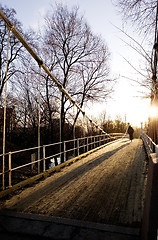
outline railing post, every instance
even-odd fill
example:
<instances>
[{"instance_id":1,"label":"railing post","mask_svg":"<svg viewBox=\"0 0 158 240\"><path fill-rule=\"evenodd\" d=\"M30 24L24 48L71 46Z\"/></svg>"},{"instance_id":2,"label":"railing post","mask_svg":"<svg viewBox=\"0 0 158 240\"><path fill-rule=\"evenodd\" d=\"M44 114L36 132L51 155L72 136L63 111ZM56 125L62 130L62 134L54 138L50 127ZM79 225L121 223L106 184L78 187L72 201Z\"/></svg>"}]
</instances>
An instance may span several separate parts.
<instances>
[{"instance_id":1,"label":"railing post","mask_svg":"<svg viewBox=\"0 0 158 240\"><path fill-rule=\"evenodd\" d=\"M11 188L12 187L11 182L11 152L9 152L9 188Z\"/></svg>"},{"instance_id":2,"label":"railing post","mask_svg":"<svg viewBox=\"0 0 158 240\"><path fill-rule=\"evenodd\" d=\"M31 164L32 162L31 167L32 172L35 167L35 163L34 163L36 160L36 153L32 153L31 156Z\"/></svg>"},{"instance_id":3,"label":"railing post","mask_svg":"<svg viewBox=\"0 0 158 240\"><path fill-rule=\"evenodd\" d=\"M61 152L61 148L62 150L61 145L62 143L60 142L59 150L60 154L59 157L60 155L60 164L61 162L62 155Z\"/></svg>"},{"instance_id":4,"label":"railing post","mask_svg":"<svg viewBox=\"0 0 158 240\"><path fill-rule=\"evenodd\" d=\"M156 157L158 160L158 145L156 145L155 148Z\"/></svg>"},{"instance_id":5,"label":"railing post","mask_svg":"<svg viewBox=\"0 0 158 240\"><path fill-rule=\"evenodd\" d=\"M86 152L85 149L86 142L86 138L84 136L84 154Z\"/></svg>"},{"instance_id":6,"label":"railing post","mask_svg":"<svg viewBox=\"0 0 158 240\"><path fill-rule=\"evenodd\" d=\"M3 154L3 164L2 177L2 190L5 190L5 172L4 174L5 170L5 154Z\"/></svg>"},{"instance_id":7,"label":"railing post","mask_svg":"<svg viewBox=\"0 0 158 240\"><path fill-rule=\"evenodd\" d=\"M43 172L47 171L46 170L45 165L46 167L45 162L45 145L43 145Z\"/></svg>"},{"instance_id":8,"label":"railing post","mask_svg":"<svg viewBox=\"0 0 158 240\"><path fill-rule=\"evenodd\" d=\"M64 140L63 144L64 142L64 163L66 160L66 142Z\"/></svg>"},{"instance_id":9,"label":"railing post","mask_svg":"<svg viewBox=\"0 0 158 240\"><path fill-rule=\"evenodd\" d=\"M75 152L76 148L76 142L74 138L73 144L74 146L73 145L74 151L74 158L76 155L76 150Z\"/></svg>"},{"instance_id":10,"label":"railing post","mask_svg":"<svg viewBox=\"0 0 158 240\"><path fill-rule=\"evenodd\" d=\"M88 142L88 136L87 138L87 153L89 149Z\"/></svg>"},{"instance_id":11,"label":"railing post","mask_svg":"<svg viewBox=\"0 0 158 240\"><path fill-rule=\"evenodd\" d=\"M151 146L150 148L150 142L148 138L147 139L147 144L150 150Z\"/></svg>"},{"instance_id":12,"label":"railing post","mask_svg":"<svg viewBox=\"0 0 158 240\"><path fill-rule=\"evenodd\" d=\"M155 152L155 144L154 146L150 140L150 147L151 151Z\"/></svg>"},{"instance_id":13,"label":"railing post","mask_svg":"<svg viewBox=\"0 0 158 240\"><path fill-rule=\"evenodd\" d=\"M79 157L79 139L77 139L77 153Z\"/></svg>"},{"instance_id":14,"label":"railing post","mask_svg":"<svg viewBox=\"0 0 158 240\"><path fill-rule=\"evenodd\" d=\"M40 158L40 146L38 146L38 174L40 174L40 160L39 162Z\"/></svg>"},{"instance_id":15,"label":"railing post","mask_svg":"<svg viewBox=\"0 0 158 240\"><path fill-rule=\"evenodd\" d=\"M143 122L141 122L141 138L143 135Z\"/></svg>"},{"instance_id":16,"label":"railing post","mask_svg":"<svg viewBox=\"0 0 158 240\"><path fill-rule=\"evenodd\" d=\"M155 145L153 144L151 144L151 148L153 153L156 153L156 149L157 150Z\"/></svg>"}]
</instances>

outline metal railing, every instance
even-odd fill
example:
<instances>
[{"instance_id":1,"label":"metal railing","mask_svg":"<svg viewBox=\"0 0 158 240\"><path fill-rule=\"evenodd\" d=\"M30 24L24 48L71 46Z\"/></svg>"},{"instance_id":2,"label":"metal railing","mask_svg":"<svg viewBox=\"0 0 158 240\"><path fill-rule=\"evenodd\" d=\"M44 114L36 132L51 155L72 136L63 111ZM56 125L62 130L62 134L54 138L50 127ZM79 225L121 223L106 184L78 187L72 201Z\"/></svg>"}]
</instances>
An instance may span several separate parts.
<instances>
[{"instance_id":1,"label":"metal railing","mask_svg":"<svg viewBox=\"0 0 158 240\"><path fill-rule=\"evenodd\" d=\"M9 188L18 183L40 173L40 172L44 172L49 169L57 165L81 154L87 152L104 144L119 139L117 138L122 138L123 134L121 133L116 133L108 135L106 134L99 135L80 138L69 140L67 141L54 143L37 147L30 148L17 151L10 152L5 154L0 154L0 178L4 179L0 183L0 189L5 190L3 189ZM38 153L40 150L40 159L38 159ZM4 157L5 161L2 161ZM5 166L2 166L4 162Z\"/></svg>"},{"instance_id":2,"label":"metal railing","mask_svg":"<svg viewBox=\"0 0 158 240\"><path fill-rule=\"evenodd\" d=\"M157 143L153 142L153 141L148 135L142 132L141 135L141 137L144 143L146 149L149 154L152 153L157 153L158 155L158 145L155 144Z\"/></svg>"}]
</instances>

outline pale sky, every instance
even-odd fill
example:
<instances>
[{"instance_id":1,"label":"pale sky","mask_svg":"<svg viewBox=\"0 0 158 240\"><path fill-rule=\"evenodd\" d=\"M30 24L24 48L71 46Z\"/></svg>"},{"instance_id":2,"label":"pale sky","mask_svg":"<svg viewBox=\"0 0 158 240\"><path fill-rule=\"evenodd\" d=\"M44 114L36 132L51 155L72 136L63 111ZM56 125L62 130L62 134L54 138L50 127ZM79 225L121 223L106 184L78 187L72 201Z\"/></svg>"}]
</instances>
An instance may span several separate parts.
<instances>
[{"instance_id":1,"label":"pale sky","mask_svg":"<svg viewBox=\"0 0 158 240\"><path fill-rule=\"evenodd\" d=\"M138 91L145 90L137 87L125 77L135 78L135 72L123 58L126 58L137 66L139 66L140 57L120 39L126 40L126 38L116 27L123 28L133 37L139 40L138 36L130 26L122 23L122 16L118 14L118 9L112 4L113 0L50 0L1 0L2 6L13 7L16 11L18 20L23 24L23 28L26 29L32 27L36 29L44 23L44 16L50 8L50 4L55 4L55 2L62 2L69 6L78 5L81 13L85 18L94 33L95 34L100 34L107 44L111 55L110 66L112 75L119 78L115 88L115 92L112 96L112 99L109 99L107 103L105 103L90 105L90 115L99 116L100 112L105 111L107 112L107 116L114 118L119 115L124 120L126 115L126 120L132 124L140 126L141 122L147 121L149 109L150 100L140 99Z\"/></svg>"}]
</instances>

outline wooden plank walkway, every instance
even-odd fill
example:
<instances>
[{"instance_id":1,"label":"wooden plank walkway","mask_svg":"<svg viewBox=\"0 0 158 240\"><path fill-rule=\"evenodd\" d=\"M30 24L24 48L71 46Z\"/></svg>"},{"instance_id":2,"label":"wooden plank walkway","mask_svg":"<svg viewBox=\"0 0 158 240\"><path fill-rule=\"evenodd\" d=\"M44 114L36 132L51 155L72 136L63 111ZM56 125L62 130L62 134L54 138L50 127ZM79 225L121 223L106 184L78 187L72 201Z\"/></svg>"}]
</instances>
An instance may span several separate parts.
<instances>
[{"instance_id":1,"label":"wooden plank walkway","mask_svg":"<svg viewBox=\"0 0 158 240\"><path fill-rule=\"evenodd\" d=\"M27 188L18 195L14 196L5 202L5 208L16 212L42 214L42 215L59 217L106 224L119 225L131 227L139 227L141 223L144 200L145 195L146 175L147 159L141 139L136 139L131 142L126 139L120 142L116 142L80 160L69 166L64 168L59 172L53 174L48 178L31 187Z\"/></svg>"}]
</instances>

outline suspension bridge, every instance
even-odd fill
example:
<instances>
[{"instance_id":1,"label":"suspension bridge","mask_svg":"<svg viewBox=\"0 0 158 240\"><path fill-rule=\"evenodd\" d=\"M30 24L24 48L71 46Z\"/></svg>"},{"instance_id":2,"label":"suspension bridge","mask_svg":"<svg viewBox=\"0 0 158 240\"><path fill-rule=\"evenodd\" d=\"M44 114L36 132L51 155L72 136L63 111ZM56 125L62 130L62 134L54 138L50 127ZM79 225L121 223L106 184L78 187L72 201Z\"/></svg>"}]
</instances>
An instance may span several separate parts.
<instances>
[{"instance_id":1,"label":"suspension bridge","mask_svg":"<svg viewBox=\"0 0 158 240\"><path fill-rule=\"evenodd\" d=\"M156 204L158 199L157 169L158 147L147 134L142 131L140 139L134 139L131 143L126 134L108 134L95 123L75 101L57 80L11 22L6 17L0 9L0 16L8 27L8 40L10 30L14 34L36 61L40 69L42 68L71 102L83 115L92 124L102 132L100 135L94 136L83 137L66 141L40 146L40 111L39 109L38 147L5 153L5 134L6 102L6 93L5 95L4 118L3 147L3 154L0 155L2 171L0 173L1 180L0 185L1 189L0 194L1 201L0 222L0 228L1 236L5 239L117 239L155 239L157 235L158 221L158 217ZM8 52L9 50L9 40L8 42Z\"/></svg>"}]
</instances>

